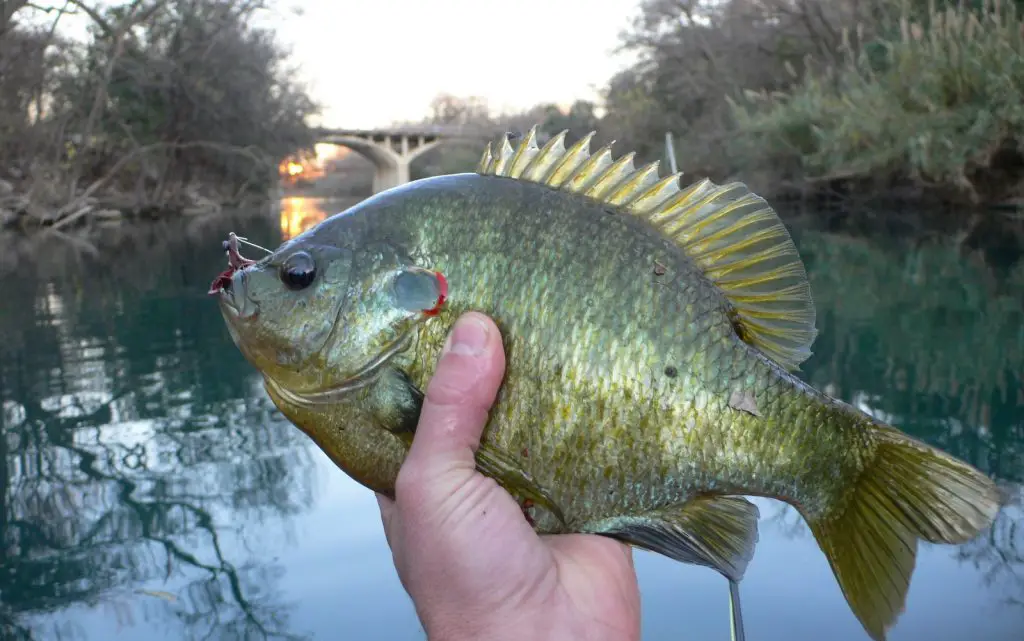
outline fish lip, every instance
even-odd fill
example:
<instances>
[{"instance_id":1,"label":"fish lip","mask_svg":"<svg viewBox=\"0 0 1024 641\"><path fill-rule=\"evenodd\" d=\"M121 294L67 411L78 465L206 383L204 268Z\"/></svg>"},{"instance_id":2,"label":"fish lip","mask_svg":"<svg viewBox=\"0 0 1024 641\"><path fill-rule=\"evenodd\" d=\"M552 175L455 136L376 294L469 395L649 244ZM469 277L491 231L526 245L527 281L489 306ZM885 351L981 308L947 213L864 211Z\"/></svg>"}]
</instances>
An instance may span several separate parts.
<instances>
[{"instance_id":1,"label":"fish lip","mask_svg":"<svg viewBox=\"0 0 1024 641\"><path fill-rule=\"evenodd\" d=\"M336 386L328 389L312 392L296 392L289 389L270 375L264 374L265 380L275 393L290 404L308 409L330 405L341 400L355 392L376 382L383 370L393 357L406 350L411 344L415 328L409 328L365 366L353 375L349 377Z\"/></svg>"},{"instance_id":2,"label":"fish lip","mask_svg":"<svg viewBox=\"0 0 1024 641\"><path fill-rule=\"evenodd\" d=\"M233 294L229 289L221 288L218 293L218 300L222 307L226 309L232 316L236 317L240 315L240 310L236 304Z\"/></svg>"},{"instance_id":3,"label":"fish lip","mask_svg":"<svg viewBox=\"0 0 1024 641\"><path fill-rule=\"evenodd\" d=\"M254 301L249 297L248 282L249 275L245 269L234 271L231 277L230 287L223 287L217 292L219 302L230 314L233 320L252 320L258 315L260 307L258 302Z\"/></svg>"}]
</instances>

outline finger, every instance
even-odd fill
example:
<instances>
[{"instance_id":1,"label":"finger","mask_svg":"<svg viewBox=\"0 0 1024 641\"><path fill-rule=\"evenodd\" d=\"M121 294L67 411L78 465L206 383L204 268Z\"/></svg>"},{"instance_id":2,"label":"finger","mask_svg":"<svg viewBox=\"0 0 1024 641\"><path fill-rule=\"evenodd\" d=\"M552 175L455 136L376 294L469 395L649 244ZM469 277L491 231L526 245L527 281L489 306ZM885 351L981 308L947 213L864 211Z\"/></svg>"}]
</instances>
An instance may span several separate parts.
<instances>
[{"instance_id":1,"label":"finger","mask_svg":"<svg viewBox=\"0 0 1024 641\"><path fill-rule=\"evenodd\" d=\"M496 325L485 315L472 312L464 315L457 321L447 341L435 372L427 388L416 432L404 465L420 468L422 472L442 472L446 469L475 469L474 455L504 373L505 359L500 333Z\"/></svg>"}]
</instances>

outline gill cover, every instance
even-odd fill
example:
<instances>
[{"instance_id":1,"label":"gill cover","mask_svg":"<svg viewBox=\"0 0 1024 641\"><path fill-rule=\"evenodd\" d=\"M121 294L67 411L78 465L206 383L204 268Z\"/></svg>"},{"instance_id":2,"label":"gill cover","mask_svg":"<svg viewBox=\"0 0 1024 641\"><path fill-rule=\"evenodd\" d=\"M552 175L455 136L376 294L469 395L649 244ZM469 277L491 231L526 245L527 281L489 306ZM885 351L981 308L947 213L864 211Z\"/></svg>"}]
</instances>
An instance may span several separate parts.
<instances>
[{"instance_id":1,"label":"gill cover","mask_svg":"<svg viewBox=\"0 0 1024 641\"><path fill-rule=\"evenodd\" d=\"M418 312L431 316L436 315L447 298L448 290L447 280L441 273L414 266L401 268L395 277L392 286L392 292L396 306L410 312Z\"/></svg>"}]
</instances>

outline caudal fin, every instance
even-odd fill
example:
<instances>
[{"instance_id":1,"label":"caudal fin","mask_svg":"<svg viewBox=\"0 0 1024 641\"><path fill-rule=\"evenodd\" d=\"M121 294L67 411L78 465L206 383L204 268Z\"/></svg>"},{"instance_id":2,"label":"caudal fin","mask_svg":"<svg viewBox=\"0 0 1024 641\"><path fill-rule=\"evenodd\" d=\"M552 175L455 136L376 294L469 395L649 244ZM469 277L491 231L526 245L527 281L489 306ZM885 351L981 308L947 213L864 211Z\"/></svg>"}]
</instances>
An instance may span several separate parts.
<instances>
[{"instance_id":1,"label":"caudal fin","mask_svg":"<svg viewBox=\"0 0 1024 641\"><path fill-rule=\"evenodd\" d=\"M903 611L915 559L918 539L936 543L958 544L970 540L992 523L1000 507L1001 495L995 483L975 468L945 453L886 426L877 426L875 433L879 443L878 455L858 480L842 512L827 519L810 522L811 529L828 559L848 603L870 636L877 641L884 641L887 630Z\"/></svg>"}]
</instances>

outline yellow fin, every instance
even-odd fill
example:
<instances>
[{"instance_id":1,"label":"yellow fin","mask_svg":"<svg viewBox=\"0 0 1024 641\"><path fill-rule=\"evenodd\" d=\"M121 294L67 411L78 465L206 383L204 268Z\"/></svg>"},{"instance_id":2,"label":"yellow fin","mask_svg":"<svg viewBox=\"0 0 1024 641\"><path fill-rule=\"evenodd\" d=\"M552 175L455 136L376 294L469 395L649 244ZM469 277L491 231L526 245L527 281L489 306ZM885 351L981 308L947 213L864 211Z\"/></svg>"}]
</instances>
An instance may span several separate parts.
<instances>
[{"instance_id":1,"label":"yellow fin","mask_svg":"<svg viewBox=\"0 0 1024 641\"><path fill-rule=\"evenodd\" d=\"M564 146L567 130L559 133L538 150L535 125L516 147L503 138L497 145L487 145L476 172L536 183L593 199L628 214L641 217L674 241L721 291L734 308L733 322L739 337L787 369L794 370L811 355L810 348L816 336L815 311L804 266L785 226L767 202L739 182L719 186L705 178L681 190L677 174L659 179L657 161L634 169L632 152L612 162L609 144L591 155L589 147L594 131L568 149Z\"/></svg>"},{"instance_id":2,"label":"yellow fin","mask_svg":"<svg viewBox=\"0 0 1024 641\"><path fill-rule=\"evenodd\" d=\"M742 497L718 496L698 496L683 504L636 515L614 517L584 526L583 531L612 537L640 548L656 552L678 561L710 567L734 581L741 580L754 553L758 537L759 512L756 506Z\"/></svg>"},{"instance_id":3,"label":"yellow fin","mask_svg":"<svg viewBox=\"0 0 1024 641\"><path fill-rule=\"evenodd\" d=\"M877 456L861 474L838 516L808 523L828 560L850 607L872 639L883 641L889 628L903 610L915 559L918 538L934 543L961 544L973 538L994 521L1003 497L995 483L973 467L889 427L877 425L871 429L878 442Z\"/></svg>"}]
</instances>

